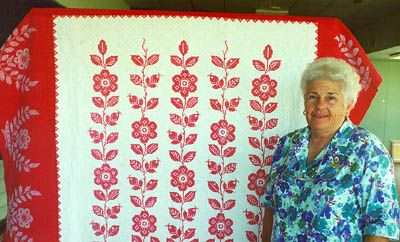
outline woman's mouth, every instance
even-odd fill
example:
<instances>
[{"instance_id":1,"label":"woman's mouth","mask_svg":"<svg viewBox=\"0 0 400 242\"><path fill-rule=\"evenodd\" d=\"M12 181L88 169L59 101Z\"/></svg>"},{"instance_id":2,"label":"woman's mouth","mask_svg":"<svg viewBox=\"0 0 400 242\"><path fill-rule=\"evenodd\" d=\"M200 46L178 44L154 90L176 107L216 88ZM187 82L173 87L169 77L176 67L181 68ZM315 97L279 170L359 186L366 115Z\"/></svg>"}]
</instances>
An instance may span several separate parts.
<instances>
[{"instance_id":1,"label":"woman's mouth","mask_svg":"<svg viewBox=\"0 0 400 242\"><path fill-rule=\"evenodd\" d=\"M326 118L329 116L327 115L319 114L315 114L312 116L316 119L321 119Z\"/></svg>"}]
</instances>

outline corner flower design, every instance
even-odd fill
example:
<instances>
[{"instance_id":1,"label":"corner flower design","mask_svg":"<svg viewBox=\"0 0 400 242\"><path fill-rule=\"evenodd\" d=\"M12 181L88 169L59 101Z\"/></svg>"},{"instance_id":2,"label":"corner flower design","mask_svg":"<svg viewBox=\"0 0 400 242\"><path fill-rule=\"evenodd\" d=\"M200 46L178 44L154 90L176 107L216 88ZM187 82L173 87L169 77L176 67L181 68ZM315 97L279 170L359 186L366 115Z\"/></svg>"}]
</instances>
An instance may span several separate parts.
<instances>
[{"instance_id":1,"label":"corner flower design","mask_svg":"<svg viewBox=\"0 0 400 242\"><path fill-rule=\"evenodd\" d=\"M94 171L95 178L94 180L95 184L100 185L105 189L107 190L108 189L113 185L117 184L118 180L116 177L118 174L118 173L117 169L113 168L110 167L110 165L105 163L105 164L102 165L101 168L96 168Z\"/></svg>"},{"instance_id":2,"label":"corner flower design","mask_svg":"<svg viewBox=\"0 0 400 242\"><path fill-rule=\"evenodd\" d=\"M150 215L147 211L141 211L140 215L135 215L132 219L133 223L132 228L135 232L140 232L141 236L147 236L151 233L153 233L156 231L156 227L155 224L157 220L155 216L154 215Z\"/></svg>"},{"instance_id":3,"label":"corner flower design","mask_svg":"<svg viewBox=\"0 0 400 242\"><path fill-rule=\"evenodd\" d=\"M180 191L185 191L188 187L192 187L194 184L194 180L195 174L193 170L189 170L186 166L180 166L179 168L174 170L171 172L171 176L172 178L170 182L173 187L177 187Z\"/></svg>"},{"instance_id":4,"label":"corner flower design","mask_svg":"<svg viewBox=\"0 0 400 242\"><path fill-rule=\"evenodd\" d=\"M18 146L19 135L19 131L17 130L13 130L14 127L12 125L10 128L11 138L10 143L11 147L10 145L11 150L18 149L19 145Z\"/></svg>"},{"instance_id":5,"label":"corner flower design","mask_svg":"<svg viewBox=\"0 0 400 242\"><path fill-rule=\"evenodd\" d=\"M190 91L191 92L195 92L197 89L196 83L198 79L195 75L191 75L188 70L182 70L180 76L179 74L174 76L173 77L172 79L174 83L172 87L173 91L175 92L179 92L183 97L187 97Z\"/></svg>"},{"instance_id":6,"label":"corner flower design","mask_svg":"<svg viewBox=\"0 0 400 242\"><path fill-rule=\"evenodd\" d=\"M16 218L18 222L19 227L24 228L29 228L31 223L33 220L33 218L31 214L30 215L30 211L28 208L24 209L25 208L19 208L17 212Z\"/></svg>"},{"instance_id":7,"label":"corner flower design","mask_svg":"<svg viewBox=\"0 0 400 242\"><path fill-rule=\"evenodd\" d=\"M252 191L255 191L258 196L262 196L264 193L266 185L267 178L267 174L266 173L263 169L259 169L256 173L251 173L248 178L249 182L247 187Z\"/></svg>"},{"instance_id":8,"label":"corner flower design","mask_svg":"<svg viewBox=\"0 0 400 242\"><path fill-rule=\"evenodd\" d=\"M211 132L210 136L212 140L216 140L221 145L226 145L228 141L229 142L232 142L235 138L234 131L235 133L235 126L230 124L225 120L221 120L217 122L219 123L213 123L211 126Z\"/></svg>"},{"instance_id":9,"label":"corner flower design","mask_svg":"<svg viewBox=\"0 0 400 242\"><path fill-rule=\"evenodd\" d=\"M118 86L116 83L118 79L117 75L112 74L107 70L103 70L99 73L101 74L96 74L93 76L94 86L93 84L94 91L99 92L104 96L108 96L111 92L115 92L117 90Z\"/></svg>"},{"instance_id":10,"label":"corner flower design","mask_svg":"<svg viewBox=\"0 0 400 242\"><path fill-rule=\"evenodd\" d=\"M233 225L233 221L230 219L225 219L225 215L222 213L218 213L216 217L210 217L209 222L210 226L208 230L210 234L215 235L219 240L224 239L225 236L230 236L233 232L233 231L231 227Z\"/></svg>"},{"instance_id":11,"label":"corner flower design","mask_svg":"<svg viewBox=\"0 0 400 242\"><path fill-rule=\"evenodd\" d=\"M151 121L146 117L142 117L140 121L137 121L133 122L132 126L133 130L132 135L133 138L138 139L143 143L148 143L149 139L153 139L157 137L157 131L156 133L157 125L155 122Z\"/></svg>"},{"instance_id":12,"label":"corner flower design","mask_svg":"<svg viewBox=\"0 0 400 242\"><path fill-rule=\"evenodd\" d=\"M17 130L16 133L16 146L20 147L18 148L21 149L25 149L25 151L28 147L29 143L31 139L30 137L27 129L23 129L18 132Z\"/></svg>"},{"instance_id":13,"label":"corner flower design","mask_svg":"<svg viewBox=\"0 0 400 242\"><path fill-rule=\"evenodd\" d=\"M29 63L30 59L29 49L27 48L26 48L22 50L19 50L16 52L16 56L14 58L14 63L18 65L18 67L20 70L24 70L28 68Z\"/></svg>"},{"instance_id":14,"label":"corner flower design","mask_svg":"<svg viewBox=\"0 0 400 242\"><path fill-rule=\"evenodd\" d=\"M277 83L274 79L270 79L269 75L261 75L261 77L259 78L254 79L252 82L253 87L251 92L254 96L258 96L262 101L266 101L271 97L275 97L277 93L276 89Z\"/></svg>"}]
</instances>

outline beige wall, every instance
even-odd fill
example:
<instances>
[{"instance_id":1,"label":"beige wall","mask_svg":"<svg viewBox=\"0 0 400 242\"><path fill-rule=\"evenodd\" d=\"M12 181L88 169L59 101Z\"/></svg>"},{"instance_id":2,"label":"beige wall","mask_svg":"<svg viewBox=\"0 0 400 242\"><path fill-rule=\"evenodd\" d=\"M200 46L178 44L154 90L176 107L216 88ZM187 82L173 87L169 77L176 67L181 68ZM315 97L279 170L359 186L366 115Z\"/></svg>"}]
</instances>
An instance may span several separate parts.
<instances>
[{"instance_id":1,"label":"beige wall","mask_svg":"<svg viewBox=\"0 0 400 242\"><path fill-rule=\"evenodd\" d=\"M400 199L400 163L396 163L395 166L395 176L397 191L397 193ZM400 200L399 203L400 205Z\"/></svg>"}]
</instances>

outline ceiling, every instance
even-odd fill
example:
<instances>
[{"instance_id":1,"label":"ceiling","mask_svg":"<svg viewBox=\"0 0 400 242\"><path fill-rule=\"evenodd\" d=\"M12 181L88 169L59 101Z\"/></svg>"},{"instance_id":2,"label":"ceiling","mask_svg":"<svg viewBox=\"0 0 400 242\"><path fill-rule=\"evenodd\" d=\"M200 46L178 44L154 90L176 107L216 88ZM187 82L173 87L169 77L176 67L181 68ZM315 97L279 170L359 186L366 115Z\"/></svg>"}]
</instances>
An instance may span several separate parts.
<instances>
[{"instance_id":1,"label":"ceiling","mask_svg":"<svg viewBox=\"0 0 400 242\"><path fill-rule=\"evenodd\" d=\"M400 0L306 0L124 0L131 8L148 9L169 10L192 11L230 12L250 13L254 13L258 10L261 11L268 11L273 14L276 13L288 12L289 15L308 16L331 16L340 18L352 31L362 28L380 21L386 16L393 15L400 11Z\"/></svg>"},{"instance_id":2,"label":"ceiling","mask_svg":"<svg viewBox=\"0 0 400 242\"><path fill-rule=\"evenodd\" d=\"M281 14L303 16L326 16L339 18L353 33L367 53L381 51L374 55L374 58L386 58L388 53L381 50L397 50L400 45L400 0L59 0L55 1L51 0L0 0L0 17L1 21L0 28L0 45L20 20L27 12L31 7L54 7L87 8L134 9L157 10L188 11L217 12L253 13L274 14Z\"/></svg>"}]
</instances>

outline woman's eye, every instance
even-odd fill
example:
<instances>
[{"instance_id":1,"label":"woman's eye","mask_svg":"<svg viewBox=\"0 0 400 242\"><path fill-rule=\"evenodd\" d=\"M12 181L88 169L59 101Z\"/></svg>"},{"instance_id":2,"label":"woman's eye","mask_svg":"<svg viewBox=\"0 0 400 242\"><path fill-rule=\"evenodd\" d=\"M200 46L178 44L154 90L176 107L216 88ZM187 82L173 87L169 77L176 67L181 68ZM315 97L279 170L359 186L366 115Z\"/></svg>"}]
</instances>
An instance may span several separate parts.
<instances>
[{"instance_id":1,"label":"woman's eye","mask_svg":"<svg viewBox=\"0 0 400 242\"><path fill-rule=\"evenodd\" d=\"M335 96L328 96L328 100L331 101L333 101L337 99Z\"/></svg>"}]
</instances>

